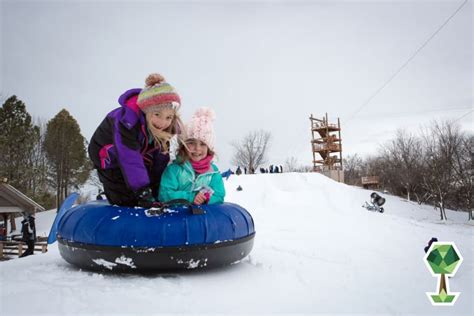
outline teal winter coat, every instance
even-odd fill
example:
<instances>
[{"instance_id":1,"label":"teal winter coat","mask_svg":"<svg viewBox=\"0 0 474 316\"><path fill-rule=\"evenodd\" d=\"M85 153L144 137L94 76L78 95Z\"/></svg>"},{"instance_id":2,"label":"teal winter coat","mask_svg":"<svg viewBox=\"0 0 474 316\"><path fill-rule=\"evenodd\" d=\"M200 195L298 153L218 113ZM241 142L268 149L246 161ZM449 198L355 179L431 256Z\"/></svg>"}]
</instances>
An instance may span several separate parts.
<instances>
[{"instance_id":1,"label":"teal winter coat","mask_svg":"<svg viewBox=\"0 0 474 316\"><path fill-rule=\"evenodd\" d=\"M224 201L225 191L223 180L218 168L211 162L211 169L213 170L202 174L196 174L189 161L182 163L175 161L167 167L162 175L159 193L159 200L165 202L176 199L185 199L192 203L197 193L204 188L209 188L213 190L213 193L210 198L208 204L222 203Z\"/></svg>"}]
</instances>

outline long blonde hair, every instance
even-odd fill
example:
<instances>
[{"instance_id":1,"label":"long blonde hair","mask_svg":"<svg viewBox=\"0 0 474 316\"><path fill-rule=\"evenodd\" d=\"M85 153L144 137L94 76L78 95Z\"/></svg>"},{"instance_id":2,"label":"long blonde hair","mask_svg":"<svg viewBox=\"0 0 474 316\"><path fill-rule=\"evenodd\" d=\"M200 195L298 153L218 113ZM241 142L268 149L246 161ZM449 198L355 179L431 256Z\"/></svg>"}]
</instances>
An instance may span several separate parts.
<instances>
[{"instance_id":1,"label":"long blonde hair","mask_svg":"<svg viewBox=\"0 0 474 316\"><path fill-rule=\"evenodd\" d=\"M182 140L185 137L184 132L185 132L183 123L178 112L174 109L174 115L170 126L163 130L160 130L153 126L151 119L154 112L146 112L145 114L146 118L147 126L153 137L156 145L160 146L162 153L168 153L169 149L169 144L170 140L174 135L178 135L178 141Z\"/></svg>"}]
</instances>

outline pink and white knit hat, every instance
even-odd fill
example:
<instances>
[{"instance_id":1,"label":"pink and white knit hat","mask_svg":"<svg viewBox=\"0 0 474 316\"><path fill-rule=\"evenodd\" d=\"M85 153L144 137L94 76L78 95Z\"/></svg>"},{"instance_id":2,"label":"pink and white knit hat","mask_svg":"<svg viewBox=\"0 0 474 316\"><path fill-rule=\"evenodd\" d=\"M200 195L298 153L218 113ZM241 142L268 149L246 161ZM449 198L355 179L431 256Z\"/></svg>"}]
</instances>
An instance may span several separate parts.
<instances>
[{"instance_id":1,"label":"pink and white knit hat","mask_svg":"<svg viewBox=\"0 0 474 316\"><path fill-rule=\"evenodd\" d=\"M215 139L213 127L212 123L215 118L215 114L213 110L209 108L205 107L201 107L194 113L190 121L186 126L187 134L187 139L196 139L201 141L205 143L209 148L209 149L214 150L214 143Z\"/></svg>"}]
</instances>

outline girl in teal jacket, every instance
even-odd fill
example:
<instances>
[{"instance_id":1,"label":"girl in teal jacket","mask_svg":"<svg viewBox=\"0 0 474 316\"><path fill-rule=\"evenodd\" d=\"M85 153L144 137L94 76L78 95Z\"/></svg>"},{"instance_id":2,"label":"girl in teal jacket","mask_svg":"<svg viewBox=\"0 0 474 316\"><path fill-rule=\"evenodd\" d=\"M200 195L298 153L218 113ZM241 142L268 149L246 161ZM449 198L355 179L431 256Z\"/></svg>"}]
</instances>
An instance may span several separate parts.
<instances>
[{"instance_id":1,"label":"girl in teal jacket","mask_svg":"<svg viewBox=\"0 0 474 316\"><path fill-rule=\"evenodd\" d=\"M212 161L214 157L214 135L212 126L212 122L214 118L214 113L211 109L205 108L201 108L196 111L187 127L187 138L179 147L176 160L166 168L162 176L161 181L159 195L159 200L163 202L178 199L184 199L197 205L206 204L223 203L225 195L225 190L222 177L217 167Z\"/></svg>"}]
</instances>

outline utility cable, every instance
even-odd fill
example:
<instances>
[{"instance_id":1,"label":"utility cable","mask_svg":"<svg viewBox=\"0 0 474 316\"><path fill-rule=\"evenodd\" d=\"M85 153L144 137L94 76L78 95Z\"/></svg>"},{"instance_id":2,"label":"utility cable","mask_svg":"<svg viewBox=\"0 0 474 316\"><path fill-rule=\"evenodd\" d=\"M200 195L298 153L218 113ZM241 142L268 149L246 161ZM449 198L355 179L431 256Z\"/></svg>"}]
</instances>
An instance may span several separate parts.
<instances>
[{"instance_id":1,"label":"utility cable","mask_svg":"<svg viewBox=\"0 0 474 316\"><path fill-rule=\"evenodd\" d=\"M473 112L474 110L472 109L460 117L453 121L453 123L458 121L465 117L469 114Z\"/></svg>"},{"instance_id":2,"label":"utility cable","mask_svg":"<svg viewBox=\"0 0 474 316\"><path fill-rule=\"evenodd\" d=\"M465 0L448 18L417 50L409 57L407 61L402 64L395 72L395 73L390 76L368 99L347 119L345 123L346 123L352 119L380 93L399 73L407 66L409 62L415 58L418 54L444 27L464 6L469 0Z\"/></svg>"}]
</instances>

